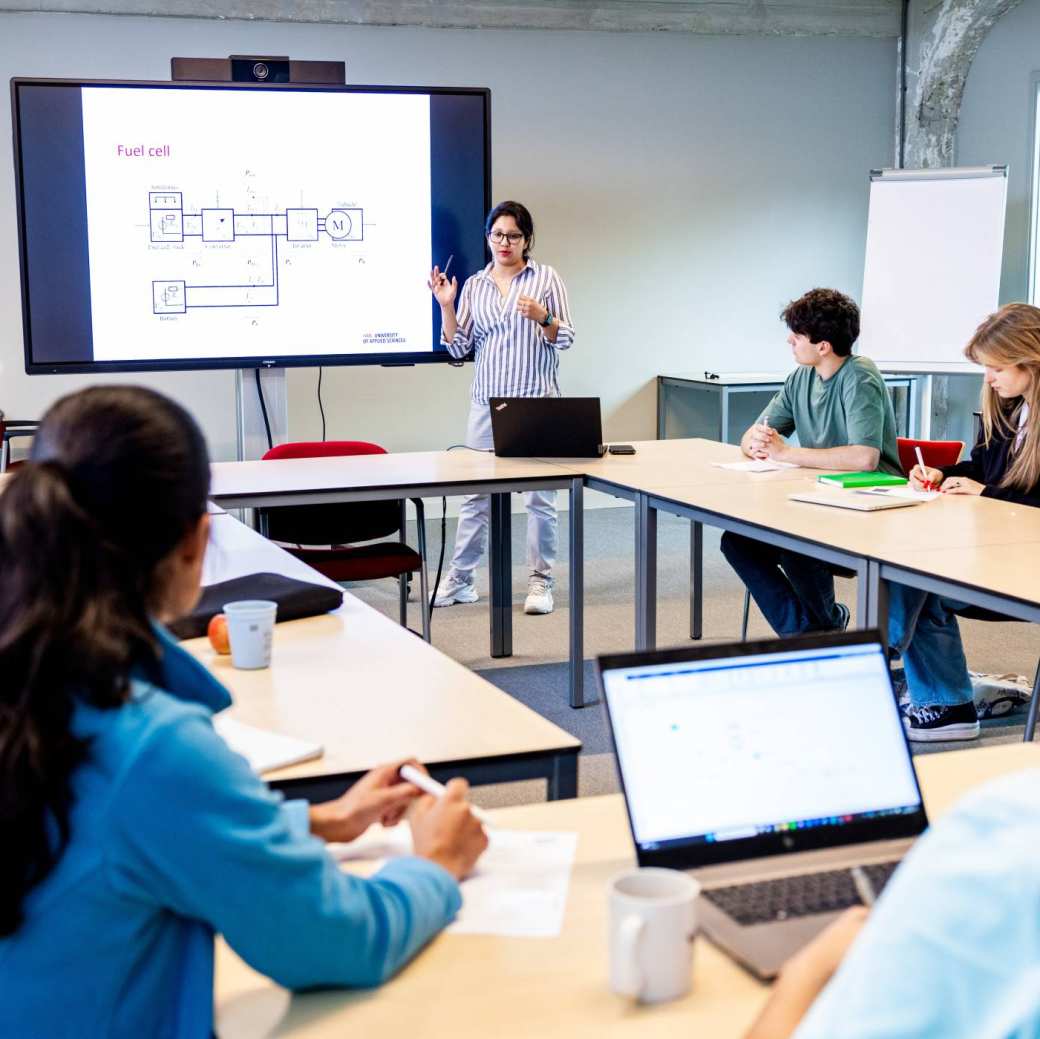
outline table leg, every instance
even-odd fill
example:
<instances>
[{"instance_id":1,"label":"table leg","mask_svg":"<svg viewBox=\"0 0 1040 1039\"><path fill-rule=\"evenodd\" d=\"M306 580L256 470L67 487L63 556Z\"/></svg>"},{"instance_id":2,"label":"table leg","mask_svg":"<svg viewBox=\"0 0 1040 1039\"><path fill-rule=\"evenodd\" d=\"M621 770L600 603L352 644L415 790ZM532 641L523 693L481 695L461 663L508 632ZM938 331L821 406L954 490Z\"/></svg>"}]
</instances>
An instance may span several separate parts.
<instances>
[{"instance_id":1,"label":"table leg","mask_svg":"<svg viewBox=\"0 0 1040 1039\"><path fill-rule=\"evenodd\" d=\"M636 564L636 587L635 648L640 651L655 648L656 640L657 578L657 510L649 507L648 497L644 494L636 494L636 530L635 534Z\"/></svg>"},{"instance_id":2,"label":"table leg","mask_svg":"<svg viewBox=\"0 0 1040 1039\"><path fill-rule=\"evenodd\" d=\"M701 640L703 633L703 524L696 521L691 521L690 528L691 539L690 550L690 639Z\"/></svg>"},{"instance_id":3,"label":"table leg","mask_svg":"<svg viewBox=\"0 0 1040 1039\"><path fill-rule=\"evenodd\" d=\"M856 629L863 630L872 626L872 608L875 586L872 582L873 577L872 562L863 559L856 569Z\"/></svg>"},{"instance_id":4,"label":"table leg","mask_svg":"<svg viewBox=\"0 0 1040 1039\"><path fill-rule=\"evenodd\" d=\"M869 560L867 578L868 594L868 605L865 624L860 627L875 628L880 631L882 638L882 643L887 646L888 608L888 582L881 579L880 574L880 565L876 562Z\"/></svg>"},{"instance_id":5,"label":"table leg","mask_svg":"<svg viewBox=\"0 0 1040 1039\"><path fill-rule=\"evenodd\" d=\"M547 800L552 801L578 797L578 753L572 753L555 755L553 760L552 773L548 780L547 787Z\"/></svg>"},{"instance_id":6,"label":"table leg","mask_svg":"<svg viewBox=\"0 0 1040 1039\"><path fill-rule=\"evenodd\" d=\"M489 557L490 580L490 631L491 653L492 658L512 656L512 594L511 527L510 494L506 493L495 493L490 496L491 502Z\"/></svg>"},{"instance_id":7,"label":"table leg","mask_svg":"<svg viewBox=\"0 0 1040 1039\"><path fill-rule=\"evenodd\" d=\"M570 593L570 706L575 709L585 706L583 683L584 678L583 635L584 566L583 562L583 497L584 481L582 477L571 480L569 509Z\"/></svg>"}]
</instances>

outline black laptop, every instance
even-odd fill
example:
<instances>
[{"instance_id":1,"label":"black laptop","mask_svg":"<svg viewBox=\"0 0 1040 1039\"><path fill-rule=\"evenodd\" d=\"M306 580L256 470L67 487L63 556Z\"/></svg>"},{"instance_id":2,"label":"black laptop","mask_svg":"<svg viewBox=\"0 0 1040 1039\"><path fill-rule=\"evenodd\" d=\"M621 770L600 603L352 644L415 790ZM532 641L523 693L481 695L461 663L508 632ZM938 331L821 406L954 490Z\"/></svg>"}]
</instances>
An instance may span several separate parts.
<instances>
[{"instance_id":1,"label":"black laptop","mask_svg":"<svg viewBox=\"0 0 1040 1039\"><path fill-rule=\"evenodd\" d=\"M889 673L887 657L877 632L859 632L600 657L597 666L639 865L687 870L702 883L698 922L708 937L763 979L775 976L783 962L850 905L872 901L915 838L928 824Z\"/></svg>"},{"instance_id":2,"label":"black laptop","mask_svg":"<svg viewBox=\"0 0 1040 1039\"><path fill-rule=\"evenodd\" d=\"M502 457L546 457L591 458L601 456L604 452L599 398L554 397L520 398L492 397L489 402L495 454Z\"/></svg>"}]
</instances>

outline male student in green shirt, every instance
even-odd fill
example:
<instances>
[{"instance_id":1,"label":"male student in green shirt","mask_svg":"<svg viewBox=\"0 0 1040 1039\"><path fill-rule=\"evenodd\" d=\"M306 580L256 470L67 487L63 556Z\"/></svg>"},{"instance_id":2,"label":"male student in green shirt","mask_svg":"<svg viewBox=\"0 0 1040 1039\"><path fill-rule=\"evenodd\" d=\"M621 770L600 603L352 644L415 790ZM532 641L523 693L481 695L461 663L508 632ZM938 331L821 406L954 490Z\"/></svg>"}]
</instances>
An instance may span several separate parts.
<instances>
[{"instance_id":1,"label":"male student in green shirt","mask_svg":"<svg viewBox=\"0 0 1040 1039\"><path fill-rule=\"evenodd\" d=\"M902 474L897 451L894 411L880 372L870 359L850 353L859 333L859 309L851 298L833 289L813 289L787 306L781 315L791 332L787 339L798 365L756 422L743 436L740 447L749 458L790 462L809 468ZM834 600L833 572L829 564L727 531L721 539L721 551L747 586L766 619L780 637L815 631L842 630L848 625L849 609ZM796 433L800 446L793 446L783 438ZM821 511L821 526L828 520Z\"/></svg>"}]
</instances>

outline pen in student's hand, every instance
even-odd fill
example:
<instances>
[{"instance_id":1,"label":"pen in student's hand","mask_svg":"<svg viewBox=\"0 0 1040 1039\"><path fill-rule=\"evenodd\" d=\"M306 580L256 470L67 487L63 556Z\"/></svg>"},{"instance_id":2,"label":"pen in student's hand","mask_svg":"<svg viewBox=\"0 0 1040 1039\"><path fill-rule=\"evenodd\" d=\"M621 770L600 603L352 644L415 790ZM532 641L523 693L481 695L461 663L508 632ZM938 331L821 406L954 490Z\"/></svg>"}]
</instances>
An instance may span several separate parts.
<instances>
[{"instance_id":1,"label":"pen in student's hand","mask_svg":"<svg viewBox=\"0 0 1040 1039\"><path fill-rule=\"evenodd\" d=\"M446 277L451 264L453 260L453 254L451 254L444 267L442 274Z\"/></svg>"},{"instance_id":2,"label":"pen in student's hand","mask_svg":"<svg viewBox=\"0 0 1040 1039\"><path fill-rule=\"evenodd\" d=\"M862 867L857 866L850 869L851 875L858 894L863 905L869 908L873 906L876 900L876 893L873 886Z\"/></svg>"},{"instance_id":3,"label":"pen in student's hand","mask_svg":"<svg viewBox=\"0 0 1040 1039\"><path fill-rule=\"evenodd\" d=\"M921 469L922 479L926 490L930 491L934 489L931 480L923 480L927 472L919 444L915 449L918 465Z\"/></svg>"},{"instance_id":4,"label":"pen in student's hand","mask_svg":"<svg viewBox=\"0 0 1040 1039\"><path fill-rule=\"evenodd\" d=\"M402 765L399 771L401 779L417 787L424 792L438 798L443 797L446 792L446 787L433 778L410 765ZM485 826L493 826L491 819L476 806L470 805L470 810L474 817Z\"/></svg>"}]
</instances>

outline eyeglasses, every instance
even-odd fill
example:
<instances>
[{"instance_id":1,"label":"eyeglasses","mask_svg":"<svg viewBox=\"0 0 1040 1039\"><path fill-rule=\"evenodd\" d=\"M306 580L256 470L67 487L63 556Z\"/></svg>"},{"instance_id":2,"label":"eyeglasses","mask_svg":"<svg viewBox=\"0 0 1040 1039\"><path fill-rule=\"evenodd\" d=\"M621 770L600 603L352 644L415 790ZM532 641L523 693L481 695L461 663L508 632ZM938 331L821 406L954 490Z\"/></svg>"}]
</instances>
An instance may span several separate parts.
<instances>
[{"instance_id":1,"label":"eyeglasses","mask_svg":"<svg viewBox=\"0 0 1040 1039\"><path fill-rule=\"evenodd\" d=\"M490 241L496 244L507 242L511 245L515 245L524 239L524 234L520 232L503 232L495 230L488 235Z\"/></svg>"}]
</instances>

